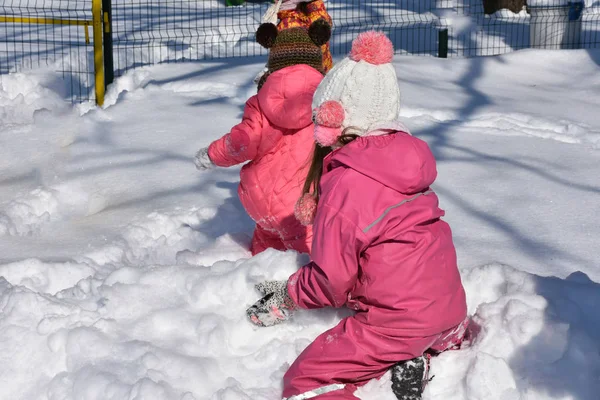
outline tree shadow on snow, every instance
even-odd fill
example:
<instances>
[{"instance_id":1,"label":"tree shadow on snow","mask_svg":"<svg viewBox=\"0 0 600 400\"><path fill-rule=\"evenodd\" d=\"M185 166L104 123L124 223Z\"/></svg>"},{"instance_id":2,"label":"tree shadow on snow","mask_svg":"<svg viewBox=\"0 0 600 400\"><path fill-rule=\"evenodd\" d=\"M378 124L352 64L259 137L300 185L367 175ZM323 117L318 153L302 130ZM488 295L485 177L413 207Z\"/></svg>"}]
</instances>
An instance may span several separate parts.
<instances>
[{"instance_id":1,"label":"tree shadow on snow","mask_svg":"<svg viewBox=\"0 0 600 400\"><path fill-rule=\"evenodd\" d=\"M203 66L209 66L179 75L172 75L164 79L152 79L146 82L145 87L152 85L159 85L157 86L194 79L206 77L208 79L213 79L215 73L224 73L229 70L245 66L266 62L266 57L260 57L233 58L224 58L208 60L196 61L193 63Z\"/></svg>"},{"instance_id":2,"label":"tree shadow on snow","mask_svg":"<svg viewBox=\"0 0 600 400\"><path fill-rule=\"evenodd\" d=\"M200 224L191 226L191 228L204 234L215 240L224 235L229 234L232 239L241 246L249 249L250 239L255 226L254 222L247 214L239 199L237 192L239 182L219 181L214 184L217 188L229 190L230 194L219 207L215 215L211 219L203 220Z\"/></svg>"},{"instance_id":3,"label":"tree shadow on snow","mask_svg":"<svg viewBox=\"0 0 600 400\"><path fill-rule=\"evenodd\" d=\"M197 70L177 75L173 75L163 79L152 79L145 83L143 87L154 86L160 86L177 82L193 80L204 80L214 82L216 73L226 75L227 71L242 67L257 65L256 72L257 74L267 59L263 57L250 57L248 58L238 58L211 60L197 62L199 67ZM220 96L192 101L189 105L194 107L215 104L220 104L231 105L232 99L243 101L238 105L240 113L238 117L242 117L246 99L255 93L256 85L253 80L255 74L251 74L250 78L245 80L242 84L237 85L235 96Z\"/></svg>"},{"instance_id":4,"label":"tree shadow on snow","mask_svg":"<svg viewBox=\"0 0 600 400\"><path fill-rule=\"evenodd\" d=\"M545 160L538 158L514 158L500 157L494 154L493 149L489 152L479 149L471 148L460 142L460 135L455 134L467 121L474 118L485 107L494 103L494 99L477 87L478 81L484 77L486 65L490 63L490 57L479 57L469 60L468 67L460 77L454 82L456 86L462 88L465 99L455 118L449 121L434 124L424 129L413 129L414 135L427 141L439 164L461 161L471 163L473 167L493 163L500 171L508 167L524 170L550 182L562 185L567 190L579 190L594 193L600 193L600 187L568 180L555 174L545 167L551 164L553 160ZM495 231L503 232L515 246L532 259L539 260L540 255L583 266L594 268L587 260L554 247L540 239L530 237L506 220L492 215L479 204L449 187L442 186L438 183L435 188L440 195L449 199L464 211L484 224L492 226ZM476 48L477 44L471 36L464 35L459 38L462 48ZM449 59L438 61L450 63L455 60Z\"/></svg>"},{"instance_id":5,"label":"tree shadow on snow","mask_svg":"<svg viewBox=\"0 0 600 400\"><path fill-rule=\"evenodd\" d=\"M545 323L542 331L526 345L519 349L510 361L511 366L518 376L517 383L523 393L526 388L531 387L544 392L553 398L569 397L575 400L597 400L600 390L600 314L597 309L600 304L600 284L592 281L584 272L574 272L565 279L553 277L535 277L537 294L543 297L548 303L545 313Z\"/></svg>"},{"instance_id":6,"label":"tree shadow on snow","mask_svg":"<svg viewBox=\"0 0 600 400\"><path fill-rule=\"evenodd\" d=\"M595 62L600 68L600 48L596 49L588 49L587 51L590 58L593 62Z\"/></svg>"},{"instance_id":7,"label":"tree shadow on snow","mask_svg":"<svg viewBox=\"0 0 600 400\"><path fill-rule=\"evenodd\" d=\"M503 232L510 242L511 247L519 251L532 260L539 260L541 256L546 259L550 259L557 263L561 263L565 265L580 265L592 269L594 265L589 265L589 261L574 254L562 250L547 243L544 239L533 237L522 231L505 219L491 213L459 193L454 192L448 188L438 185L434 188L440 196L449 200L464 210L471 217L478 220L482 223L491 226L494 231ZM483 248L480 250L487 254L487 249Z\"/></svg>"}]
</instances>

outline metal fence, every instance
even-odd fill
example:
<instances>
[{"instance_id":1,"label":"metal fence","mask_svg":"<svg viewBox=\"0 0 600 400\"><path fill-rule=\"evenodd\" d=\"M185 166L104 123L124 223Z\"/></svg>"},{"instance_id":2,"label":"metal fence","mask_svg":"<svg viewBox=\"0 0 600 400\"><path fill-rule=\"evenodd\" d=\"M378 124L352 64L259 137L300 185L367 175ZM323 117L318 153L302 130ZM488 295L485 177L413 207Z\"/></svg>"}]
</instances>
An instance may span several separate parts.
<instances>
[{"instance_id":1,"label":"metal fence","mask_svg":"<svg viewBox=\"0 0 600 400\"><path fill-rule=\"evenodd\" d=\"M115 66L116 76L133 67L161 62L173 62L230 57L244 57L265 55L266 51L254 42L254 33L260 22L262 16L271 2L249 2L239 7L225 7L218 1L178 0L112 0ZM342 54L348 51L352 39L357 32L371 28L379 29L387 32L395 43L397 52L416 54L437 54L437 35L439 20L431 13L436 1L425 0L375 1L332 0L327 3L328 11L332 17L335 25L331 48L333 54Z\"/></svg>"},{"instance_id":2,"label":"metal fence","mask_svg":"<svg viewBox=\"0 0 600 400\"><path fill-rule=\"evenodd\" d=\"M92 47L92 0L48 0L44 1L28 0L4 0L0 5L0 77L10 72L49 67L61 73L69 93L65 93L66 97L76 100L86 100L93 97L94 79L94 63Z\"/></svg>"},{"instance_id":3,"label":"metal fence","mask_svg":"<svg viewBox=\"0 0 600 400\"><path fill-rule=\"evenodd\" d=\"M501 54L523 48L600 48L600 0L529 0L529 6L522 0L487 0L327 0L326 6L335 24L330 48L334 55L346 54L356 33L369 29L376 29L386 32L392 40L398 54L457 57ZM225 0L102 0L103 7L104 53L108 82L112 81L112 70L117 77L134 68L161 63L194 61L219 58L264 56L267 52L254 42L254 33L271 1L246 1L242 6L226 7ZM94 66L93 45L90 41L92 16L91 7L92 0L5 0L0 7L0 74L48 65L61 72L71 90L69 98L74 102L94 99ZM513 7L511 11L502 8Z\"/></svg>"},{"instance_id":4,"label":"metal fence","mask_svg":"<svg viewBox=\"0 0 600 400\"><path fill-rule=\"evenodd\" d=\"M486 0L456 0L456 14L467 22L461 27L459 23L453 27L453 33L450 40L451 55L464 56L498 55L525 48L557 49L600 48L600 0ZM503 4L507 8L497 8Z\"/></svg>"}]
</instances>

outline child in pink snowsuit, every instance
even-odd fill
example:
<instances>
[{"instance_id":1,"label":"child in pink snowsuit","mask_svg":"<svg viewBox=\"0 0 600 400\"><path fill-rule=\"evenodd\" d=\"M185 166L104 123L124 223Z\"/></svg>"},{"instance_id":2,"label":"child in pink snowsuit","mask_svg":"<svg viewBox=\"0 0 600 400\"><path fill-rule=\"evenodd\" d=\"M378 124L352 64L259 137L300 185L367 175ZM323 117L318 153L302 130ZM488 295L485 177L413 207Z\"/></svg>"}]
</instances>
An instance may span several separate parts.
<instances>
[{"instance_id":1,"label":"child in pink snowsuit","mask_svg":"<svg viewBox=\"0 0 600 400\"><path fill-rule=\"evenodd\" d=\"M468 324L466 302L450 228L442 219L445 212L438 207L438 198L430 186L437 176L435 159L426 142L412 136L399 120L400 94L392 61L393 45L383 33L367 32L356 37L349 57L334 66L318 87L313 100L316 148L305 191L297 210L298 218L308 223L314 218L312 260L284 282L273 281L256 285L265 296L248 309L248 316L255 325L268 326L288 319L294 310L346 306L356 311L355 315L344 319L335 327L319 336L301 354L285 374L283 396L287 399L353 399L356 388L392 369L392 389L399 400L420 399L427 372L428 358L423 356L425 352L441 352L462 342Z\"/></svg>"},{"instance_id":2,"label":"child in pink snowsuit","mask_svg":"<svg viewBox=\"0 0 600 400\"><path fill-rule=\"evenodd\" d=\"M238 195L248 214L256 223L250 250L254 256L270 247L280 250L292 249L309 254L312 241L312 229L303 225L294 217L294 207L299 196L310 165L310 156L314 146L311 102L315 91L323 77L322 56L320 46L330 39L330 27L325 21L319 20L308 29L297 27L278 32L274 24L262 24L257 31L257 40L264 46L270 49L267 78L261 82L258 93L247 101L241 123L232 128L230 132L197 153L195 160L197 168L202 170L214 166L227 167L247 162L241 169Z\"/></svg>"}]
</instances>

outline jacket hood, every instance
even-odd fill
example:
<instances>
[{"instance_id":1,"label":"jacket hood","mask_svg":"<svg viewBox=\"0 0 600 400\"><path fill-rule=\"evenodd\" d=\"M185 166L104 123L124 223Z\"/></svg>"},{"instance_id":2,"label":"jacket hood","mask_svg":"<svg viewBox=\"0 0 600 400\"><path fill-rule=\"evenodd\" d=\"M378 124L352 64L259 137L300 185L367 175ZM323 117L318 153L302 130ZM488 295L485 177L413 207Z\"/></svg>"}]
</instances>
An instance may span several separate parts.
<instances>
[{"instance_id":1,"label":"jacket hood","mask_svg":"<svg viewBox=\"0 0 600 400\"><path fill-rule=\"evenodd\" d=\"M420 192L428 188L436 180L437 172L435 159L427 143L404 132L397 132L391 134L360 137L329 155L325 165L327 171L342 165L353 169L377 181L386 186L403 194L412 194Z\"/></svg>"},{"instance_id":2,"label":"jacket hood","mask_svg":"<svg viewBox=\"0 0 600 400\"><path fill-rule=\"evenodd\" d=\"M322 73L307 65L299 64L276 71L269 76L257 95L260 106L266 117L274 125L286 129L301 129L312 124L312 99L317 87L323 78Z\"/></svg>"}]
</instances>

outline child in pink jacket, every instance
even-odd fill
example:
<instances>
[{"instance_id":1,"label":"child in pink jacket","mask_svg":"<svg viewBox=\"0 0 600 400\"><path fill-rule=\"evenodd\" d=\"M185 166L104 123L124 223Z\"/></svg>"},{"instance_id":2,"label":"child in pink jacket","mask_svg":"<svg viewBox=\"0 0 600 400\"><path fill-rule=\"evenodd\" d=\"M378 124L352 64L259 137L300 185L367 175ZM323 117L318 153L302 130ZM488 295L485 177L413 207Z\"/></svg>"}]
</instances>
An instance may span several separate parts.
<instances>
[{"instance_id":1,"label":"child in pink jacket","mask_svg":"<svg viewBox=\"0 0 600 400\"><path fill-rule=\"evenodd\" d=\"M292 249L309 254L312 241L312 231L297 220L294 215L294 206L302 191L302 187L310 164L310 155L314 146L311 102L316 88L323 78L321 45L330 39L330 27L325 21L321 20L312 24L308 30L304 28L292 28L279 32L274 24L262 24L257 31L257 42L270 49L268 64L269 70L259 86L258 93L247 101L241 123L232 128L231 132L196 153L195 162L198 169L203 170L214 166L227 167L247 162L241 169L238 193L243 206L256 224L250 251L255 255L270 247L280 250Z\"/></svg>"},{"instance_id":2,"label":"child in pink jacket","mask_svg":"<svg viewBox=\"0 0 600 400\"><path fill-rule=\"evenodd\" d=\"M248 309L248 316L255 325L268 326L288 319L293 310L348 306L357 313L321 335L303 351L284 376L283 398L353 399L356 388L392 369L392 389L399 400L419 399L427 376L428 358L423 354L441 352L462 342L468 324L466 302L450 228L442 219L445 212L438 207L438 198L430 186L437 176L435 159L426 142L412 136L399 121L400 93L392 61L393 45L383 33L367 32L356 37L349 57L338 63L319 85L313 100L316 148L310 173L296 214L307 224L314 218L312 260L284 282L270 281L256 286L264 297Z\"/></svg>"}]
</instances>

